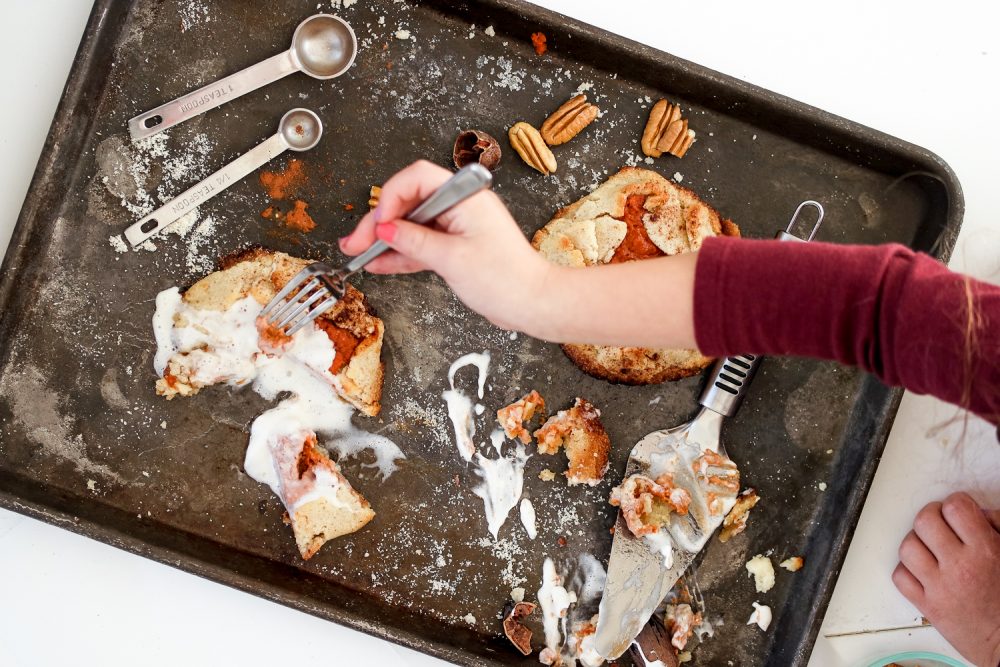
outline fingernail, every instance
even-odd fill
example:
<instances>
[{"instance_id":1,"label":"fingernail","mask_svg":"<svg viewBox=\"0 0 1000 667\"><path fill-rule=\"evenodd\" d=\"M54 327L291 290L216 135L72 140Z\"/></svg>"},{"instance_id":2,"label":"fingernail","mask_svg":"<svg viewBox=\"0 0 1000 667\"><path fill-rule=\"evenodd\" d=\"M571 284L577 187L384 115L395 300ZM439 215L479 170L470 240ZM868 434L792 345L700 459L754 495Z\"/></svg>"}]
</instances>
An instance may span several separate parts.
<instances>
[{"instance_id":1,"label":"fingernail","mask_svg":"<svg viewBox=\"0 0 1000 667\"><path fill-rule=\"evenodd\" d=\"M397 233L397 227L394 223L391 222L387 223L380 223L375 226L375 233L378 238L387 243L392 243Z\"/></svg>"},{"instance_id":2,"label":"fingernail","mask_svg":"<svg viewBox=\"0 0 1000 667\"><path fill-rule=\"evenodd\" d=\"M382 210L379 204L372 212L373 219L376 224L380 223L382 218Z\"/></svg>"}]
</instances>

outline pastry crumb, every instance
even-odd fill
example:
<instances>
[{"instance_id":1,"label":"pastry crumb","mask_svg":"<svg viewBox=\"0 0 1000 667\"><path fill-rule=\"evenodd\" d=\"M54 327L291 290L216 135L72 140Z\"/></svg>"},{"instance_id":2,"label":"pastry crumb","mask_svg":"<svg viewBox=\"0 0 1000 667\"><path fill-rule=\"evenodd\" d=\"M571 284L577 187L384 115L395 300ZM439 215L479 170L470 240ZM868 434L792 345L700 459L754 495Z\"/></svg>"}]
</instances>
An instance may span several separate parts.
<instances>
[{"instance_id":1,"label":"pastry crumb","mask_svg":"<svg viewBox=\"0 0 1000 667\"><path fill-rule=\"evenodd\" d=\"M795 572L801 569L804 564L804 558L797 556L791 557L781 562L779 566L791 572Z\"/></svg>"},{"instance_id":2,"label":"pastry crumb","mask_svg":"<svg viewBox=\"0 0 1000 667\"><path fill-rule=\"evenodd\" d=\"M775 584L775 574L773 566L769 558L766 556L759 554L751 559L745 566L749 575L754 578L755 590L760 593L766 592L772 589Z\"/></svg>"}]
</instances>

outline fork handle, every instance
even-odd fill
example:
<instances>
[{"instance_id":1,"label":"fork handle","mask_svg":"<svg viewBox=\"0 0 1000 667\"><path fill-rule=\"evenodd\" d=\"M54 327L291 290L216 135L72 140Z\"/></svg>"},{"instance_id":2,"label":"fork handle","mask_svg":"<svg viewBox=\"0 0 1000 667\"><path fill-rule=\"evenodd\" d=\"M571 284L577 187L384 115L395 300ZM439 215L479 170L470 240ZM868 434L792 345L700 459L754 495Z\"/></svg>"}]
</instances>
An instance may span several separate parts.
<instances>
[{"instance_id":1,"label":"fork handle","mask_svg":"<svg viewBox=\"0 0 1000 667\"><path fill-rule=\"evenodd\" d=\"M454 206L482 190L492 186L492 176L490 171L481 165L474 163L461 169L435 191L415 209L405 217L409 221L420 224L427 224ZM391 247L383 241L377 240L369 249L349 262L344 268L348 275L352 275Z\"/></svg>"}]
</instances>

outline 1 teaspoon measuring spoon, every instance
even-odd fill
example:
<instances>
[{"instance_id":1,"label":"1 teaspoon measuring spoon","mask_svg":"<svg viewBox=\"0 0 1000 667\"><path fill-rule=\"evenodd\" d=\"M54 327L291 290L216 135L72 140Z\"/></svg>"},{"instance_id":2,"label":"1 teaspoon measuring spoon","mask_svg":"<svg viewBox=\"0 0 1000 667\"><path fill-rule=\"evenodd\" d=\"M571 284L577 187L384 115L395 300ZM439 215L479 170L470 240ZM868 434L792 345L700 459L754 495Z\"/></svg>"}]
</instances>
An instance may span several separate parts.
<instances>
[{"instance_id":1,"label":"1 teaspoon measuring spoon","mask_svg":"<svg viewBox=\"0 0 1000 667\"><path fill-rule=\"evenodd\" d=\"M250 67L131 119L127 125L133 141L150 136L295 72L301 71L314 78L324 80L340 76L353 64L358 48L355 34L349 24L338 17L328 14L316 14L304 20L295 30L290 49Z\"/></svg>"},{"instance_id":2,"label":"1 teaspoon measuring spoon","mask_svg":"<svg viewBox=\"0 0 1000 667\"><path fill-rule=\"evenodd\" d=\"M222 191L287 150L304 151L311 149L320 141L323 129L321 120L314 112L303 108L295 108L286 113L280 121L278 133L268 139L134 224L125 231L125 237L133 248L138 246L170 225L202 203Z\"/></svg>"}]
</instances>

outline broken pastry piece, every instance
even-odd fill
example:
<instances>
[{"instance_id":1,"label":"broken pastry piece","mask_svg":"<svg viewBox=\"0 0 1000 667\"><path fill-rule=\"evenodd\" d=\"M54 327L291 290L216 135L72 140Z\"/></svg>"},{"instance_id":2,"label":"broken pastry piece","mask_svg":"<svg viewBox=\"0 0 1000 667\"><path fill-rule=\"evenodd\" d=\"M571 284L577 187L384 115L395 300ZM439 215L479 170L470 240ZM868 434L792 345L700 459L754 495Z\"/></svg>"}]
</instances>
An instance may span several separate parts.
<instances>
[{"instance_id":1,"label":"broken pastry piece","mask_svg":"<svg viewBox=\"0 0 1000 667\"><path fill-rule=\"evenodd\" d=\"M696 479L705 493L708 508L710 516L721 516L727 511L727 502L731 502L738 492L740 479L738 467L733 461L712 450L705 450L692 464Z\"/></svg>"},{"instance_id":2,"label":"broken pastry piece","mask_svg":"<svg viewBox=\"0 0 1000 667\"><path fill-rule=\"evenodd\" d=\"M667 605L664 622L671 635L671 644L679 651L684 650L689 639L693 634L695 630L702 622L702 617L700 613L694 612L689 604L684 603L675 605Z\"/></svg>"},{"instance_id":3,"label":"broken pastry piece","mask_svg":"<svg viewBox=\"0 0 1000 667\"><path fill-rule=\"evenodd\" d=\"M595 647L596 632L598 617L595 613L588 621L576 623L566 642L570 657L578 661L585 667L599 667L605 664L605 659L597 651Z\"/></svg>"},{"instance_id":4,"label":"broken pastry piece","mask_svg":"<svg viewBox=\"0 0 1000 667\"><path fill-rule=\"evenodd\" d=\"M168 398L190 396L211 385L250 386L266 400L282 399L253 421L243 467L249 477L270 487L285 505L301 556L311 558L325 541L358 530L375 516L367 501L353 489L336 464L317 446L317 434L335 439L327 441L347 451L372 448L384 478L395 469L394 460L404 458L397 446L386 438L354 429L351 422L355 408L370 417L379 413L384 369L380 357L385 325L369 309L362 294L349 285L341 299L312 324L289 336L260 317L261 308L310 261L258 248L223 260L223 268L201 279L183 293L173 287L157 295L153 325L157 345L154 366L160 379L156 383L157 393Z\"/></svg>"},{"instance_id":5,"label":"broken pastry piece","mask_svg":"<svg viewBox=\"0 0 1000 667\"><path fill-rule=\"evenodd\" d=\"M749 575L753 577L756 591L762 593L769 591L775 586L775 572L770 559L766 556L759 554L748 561L745 566Z\"/></svg>"},{"instance_id":6,"label":"broken pastry piece","mask_svg":"<svg viewBox=\"0 0 1000 667\"><path fill-rule=\"evenodd\" d=\"M612 490L610 498L611 505L620 507L623 517L631 532L637 537L654 533L667 523L670 513L687 514L691 499L690 493L686 489L674 486L672 476L668 474L661 475L655 480L637 473L625 479L622 484Z\"/></svg>"},{"instance_id":7,"label":"broken pastry piece","mask_svg":"<svg viewBox=\"0 0 1000 667\"><path fill-rule=\"evenodd\" d=\"M724 519L719 537L720 542L724 543L736 535L740 534L745 530L750 510L759 502L760 498L755 489L749 487L737 498L736 503Z\"/></svg>"},{"instance_id":8,"label":"broken pastry piece","mask_svg":"<svg viewBox=\"0 0 1000 667\"><path fill-rule=\"evenodd\" d=\"M532 631L520 621L529 616L534 612L536 605L529 602L516 602L509 613L504 617L503 626L505 635L522 654L526 656L531 654L531 645Z\"/></svg>"},{"instance_id":9,"label":"broken pastry piece","mask_svg":"<svg viewBox=\"0 0 1000 667\"><path fill-rule=\"evenodd\" d=\"M335 463L318 447L315 434L309 433L301 440L282 436L271 443L272 457L278 482L276 491L286 508L300 554L305 559L312 557L324 543L337 537L357 531L369 522L375 515L366 499L354 490Z\"/></svg>"},{"instance_id":10,"label":"broken pastry piece","mask_svg":"<svg viewBox=\"0 0 1000 667\"><path fill-rule=\"evenodd\" d=\"M561 446L565 448L569 464L566 474L569 485L584 484L594 486L600 483L609 465L610 440L600 420L600 411L589 402L578 397L571 409L561 411L549 418L534 434L540 454L556 454Z\"/></svg>"},{"instance_id":11,"label":"broken pastry piece","mask_svg":"<svg viewBox=\"0 0 1000 667\"><path fill-rule=\"evenodd\" d=\"M507 438L512 439L519 438L523 444L529 444L531 440L531 434L525 427L537 413L544 415L545 404L544 399L533 389L529 394L509 405L497 411L497 420L503 429Z\"/></svg>"},{"instance_id":12,"label":"broken pastry piece","mask_svg":"<svg viewBox=\"0 0 1000 667\"><path fill-rule=\"evenodd\" d=\"M791 557L779 563L779 566L791 572L795 572L801 569L804 564L804 558L797 556Z\"/></svg>"}]
</instances>

